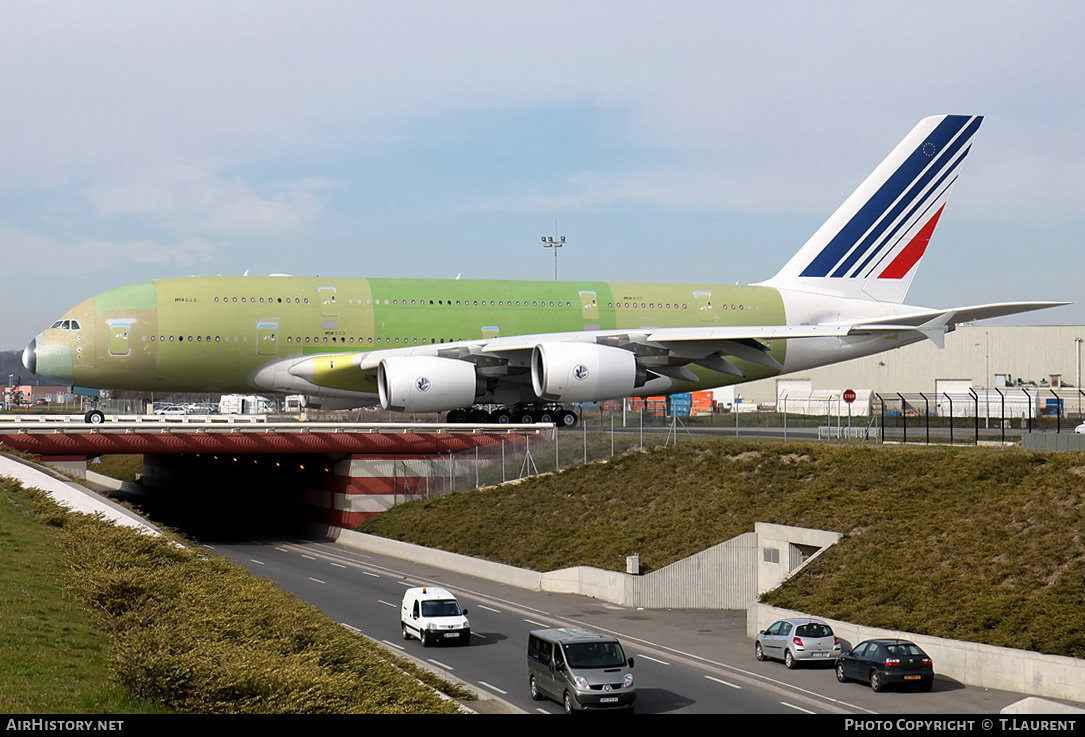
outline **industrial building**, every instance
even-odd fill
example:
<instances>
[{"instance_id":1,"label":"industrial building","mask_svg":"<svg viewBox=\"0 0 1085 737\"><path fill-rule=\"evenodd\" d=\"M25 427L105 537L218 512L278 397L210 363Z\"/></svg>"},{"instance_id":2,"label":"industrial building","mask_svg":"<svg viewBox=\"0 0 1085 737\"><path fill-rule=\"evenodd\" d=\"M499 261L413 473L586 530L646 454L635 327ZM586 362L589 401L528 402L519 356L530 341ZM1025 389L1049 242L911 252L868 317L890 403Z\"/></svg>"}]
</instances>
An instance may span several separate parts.
<instances>
[{"instance_id":1,"label":"industrial building","mask_svg":"<svg viewBox=\"0 0 1085 737\"><path fill-rule=\"evenodd\" d=\"M732 387L739 405L778 405L784 396L788 412L797 412L804 396L817 407L811 413L825 413L825 401L851 388L858 397L851 410L857 414L869 412L866 397L924 394L933 401L942 396L967 394L969 389L978 394L980 407L998 402L1002 398L1016 405L1006 416L1019 416L1029 401L1034 402L1034 416L1057 396L1064 416L1080 416L1085 408L1085 396L1082 392L1082 344L1085 339L1084 325L963 325L945 336L945 347L941 350L930 340L865 358ZM848 411L838 404L832 407L831 414ZM997 415L1002 409L990 408L989 415Z\"/></svg>"}]
</instances>

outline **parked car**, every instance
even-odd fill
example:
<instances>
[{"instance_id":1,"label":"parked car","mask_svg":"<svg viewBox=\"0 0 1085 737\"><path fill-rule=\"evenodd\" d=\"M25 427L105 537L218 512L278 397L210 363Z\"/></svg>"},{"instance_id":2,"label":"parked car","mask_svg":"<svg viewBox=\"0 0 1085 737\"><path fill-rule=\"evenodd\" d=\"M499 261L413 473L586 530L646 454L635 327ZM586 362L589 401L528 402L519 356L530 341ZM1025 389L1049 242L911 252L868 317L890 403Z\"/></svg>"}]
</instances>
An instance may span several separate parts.
<instances>
[{"instance_id":1,"label":"parked car","mask_svg":"<svg viewBox=\"0 0 1085 737\"><path fill-rule=\"evenodd\" d=\"M1079 434L1085 434L1085 421L1074 428L1074 433Z\"/></svg>"},{"instance_id":2,"label":"parked car","mask_svg":"<svg viewBox=\"0 0 1085 737\"><path fill-rule=\"evenodd\" d=\"M771 659L782 660L790 670L803 661L831 662L839 656L841 651L839 639L828 624L820 620L809 618L792 618L777 621L758 634L755 640L755 658L760 661Z\"/></svg>"},{"instance_id":3,"label":"parked car","mask_svg":"<svg viewBox=\"0 0 1085 737\"><path fill-rule=\"evenodd\" d=\"M930 691L933 685L934 673L932 660L921 648L909 641L897 639L874 639L863 642L837 659L836 670L837 679L842 683L852 680L868 681L873 691L880 692L890 685L912 685L923 691Z\"/></svg>"}]
</instances>

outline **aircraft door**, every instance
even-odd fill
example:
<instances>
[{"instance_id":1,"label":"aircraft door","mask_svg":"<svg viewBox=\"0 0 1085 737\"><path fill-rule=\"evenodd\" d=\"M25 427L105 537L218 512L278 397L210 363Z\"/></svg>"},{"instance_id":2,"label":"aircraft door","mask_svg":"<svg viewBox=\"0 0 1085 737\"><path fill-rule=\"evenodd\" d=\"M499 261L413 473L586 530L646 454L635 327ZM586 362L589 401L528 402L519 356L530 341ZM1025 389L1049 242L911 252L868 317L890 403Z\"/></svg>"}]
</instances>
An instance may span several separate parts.
<instances>
[{"instance_id":1,"label":"aircraft door","mask_svg":"<svg viewBox=\"0 0 1085 737\"><path fill-rule=\"evenodd\" d=\"M338 317L338 308L336 302L336 287L323 286L318 288L318 295L320 302L321 317Z\"/></svg>"},{"instance_id":2,"label":"aircraft door","mask_svg":"<svg viewBox=\"0 0 1085 737\"><path fill-rule=\"evenodd\" d=\"M277 354L277 322L262 321L257 323L257 337L258 355L263 356L273 356Z\"/></svg>"},{"instance_id":3,"label":"aircraft door","mask_svg":"<svg viewBox=\"0 0 1085 737\"><path fill-rule=\"evenodd\" d=\"M715 322L716 315L712 303L712 294L709 292L693 292L694 300L698 310L699 321L707 323Z\"/></svg>"},{"instance_id":4,"label":"aircraft door","mask_svg":"<svg viewBox=\"0 0 1085 737\"><path fill-rule=\"evenodd\" d=\"M110 332L110 337L108 347L110 356L128 356L130 353L129 332L134 320L128 319L113 319L107 321Z\"/></svg>"},{"instance_id":5,"label":"aircraft door","mask_svg":"<svg viewBox=\"0 0 1085 737\"><path fill-rule=\"evenodd\" d=\"M582 315L585 320L599 320L599 312L598 308L597 295L595 291L579 291L581 302Z\"/></svg>"}]
</instances>

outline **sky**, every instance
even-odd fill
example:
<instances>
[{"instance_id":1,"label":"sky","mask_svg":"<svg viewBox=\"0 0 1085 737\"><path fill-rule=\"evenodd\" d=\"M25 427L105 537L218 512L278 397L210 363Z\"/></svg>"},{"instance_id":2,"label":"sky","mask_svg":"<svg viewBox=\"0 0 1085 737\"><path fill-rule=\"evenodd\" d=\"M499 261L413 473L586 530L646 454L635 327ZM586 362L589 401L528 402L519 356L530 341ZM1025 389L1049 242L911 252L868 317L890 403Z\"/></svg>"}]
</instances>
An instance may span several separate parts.
<instances>
[{"instance_id":1,"label":"sky","mask_svg":"<svg viewBox=\"0 0 1085 737\"><path fill-rule=\"evenodd\" d=\"M539 238L565 235L557 263L561 278L637 281L751 283L773 275L920 118L937 113L986 116L906 302L935 308L1016 300L1074 300L1085 277L1085 44L1085 4L1073 2L742 2L685 0L491 1L186 0L67 2L8 0L0 5L0 209L0 349L21 348L68 309L94 293L135 281L198 274L255 274L552 279L555 254ZM1015 318L1018 323L1085 324L1084 302Z\"/></svg>"}]
</instances>

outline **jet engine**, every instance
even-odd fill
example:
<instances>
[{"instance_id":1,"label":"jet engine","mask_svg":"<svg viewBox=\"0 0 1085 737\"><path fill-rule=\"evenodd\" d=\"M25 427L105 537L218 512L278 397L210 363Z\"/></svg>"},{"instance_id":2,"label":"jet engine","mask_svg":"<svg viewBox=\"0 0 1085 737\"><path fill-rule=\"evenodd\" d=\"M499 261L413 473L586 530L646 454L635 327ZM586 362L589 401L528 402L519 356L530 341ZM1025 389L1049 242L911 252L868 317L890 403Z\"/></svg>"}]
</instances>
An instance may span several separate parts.
<instances>
[{"instance_id":1,"label":"jet engine","mask_svg":"<svg viewBox=\"0 0 1085 737\"><path fill-rule=\"evenodd\" d=\"M461 360L437 357L417 356L386 357L378 365L378 386L381 405L384 409L417 412L431 412L472 405L477 397L484 392L484 384L477 375L474 364Z\"/></svg>"},{"instance_id":2,"label":"jet engine","mask_svg":"<svg viewBox=\"0 0 1085 737\"><path fill-rule=\"evenodd\" d=\"M533 349L531 365L532 384L536 395L543 400L561 402L596 401L626 397L647 381L647 371L638 364L632 352L619 348L591 343L570 342L541 343Z\"/></svg>"}]
</instances>

